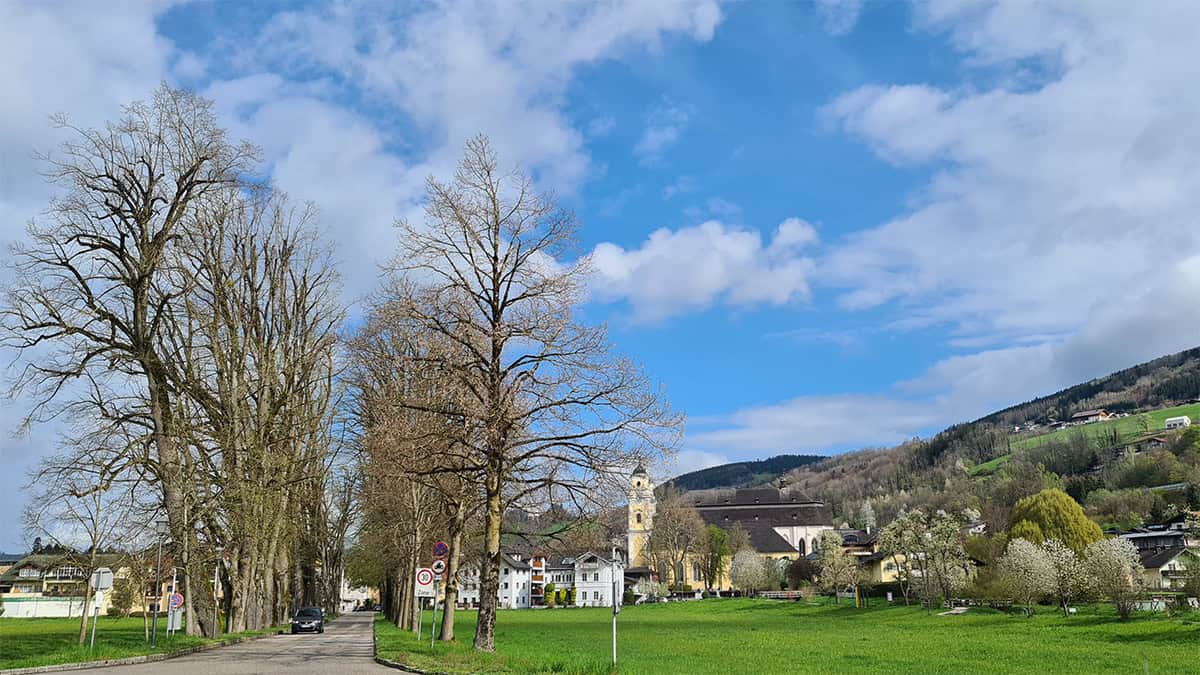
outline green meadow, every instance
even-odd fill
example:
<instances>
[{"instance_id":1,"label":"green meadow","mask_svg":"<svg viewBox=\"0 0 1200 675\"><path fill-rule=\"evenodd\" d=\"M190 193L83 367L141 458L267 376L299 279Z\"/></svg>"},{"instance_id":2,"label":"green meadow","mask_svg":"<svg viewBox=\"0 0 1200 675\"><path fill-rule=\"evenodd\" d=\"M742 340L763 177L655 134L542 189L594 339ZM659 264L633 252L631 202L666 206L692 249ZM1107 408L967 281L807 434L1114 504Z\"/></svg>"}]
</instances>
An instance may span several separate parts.
<instances>
[{"instance_id":1,"label":"green meadow","mask_svg":"<svg viewBox=\"0 0 1200 675\"><path fill-rule=\"evenodd\" d=\"M215 642L215 640L179 635L166 638L166 617L159 619L158 648L153 650L144 638L143 620L137 617L121 618L101 616L96 625L96 639L94 651L77 645L80 620L76 618L48 618L30 619L0 618L0 670L122 658L175 651ZM244 636L272 633L278 629L270 629L240 635Z\"/></svg>"},{"instance_id":2,"label":"green meadow","mask_svg":"<svg viewBox=\"0 0 1200 675\"><path fill-rule=\"evenodd\" d=\"M501 611L497 623L497 653L479 656L470 649L475 613L459 612L457 644L439 643L431 652L426 624L423 642L380 618L376 625L378 655L419 669L452 673L715 673L1194 673L1200 671L1200 615L1179 617L1145 615L1121 624L1108 607L1087 607L1068 619L1047 607L1032 618L977 608L963 615L937 616L917 607L889 606L881 601L863 611L844 604L731 599L626 607L619 616L618 668L610 669L611 610L600 608Z\"/></svg>"}]
</instances>

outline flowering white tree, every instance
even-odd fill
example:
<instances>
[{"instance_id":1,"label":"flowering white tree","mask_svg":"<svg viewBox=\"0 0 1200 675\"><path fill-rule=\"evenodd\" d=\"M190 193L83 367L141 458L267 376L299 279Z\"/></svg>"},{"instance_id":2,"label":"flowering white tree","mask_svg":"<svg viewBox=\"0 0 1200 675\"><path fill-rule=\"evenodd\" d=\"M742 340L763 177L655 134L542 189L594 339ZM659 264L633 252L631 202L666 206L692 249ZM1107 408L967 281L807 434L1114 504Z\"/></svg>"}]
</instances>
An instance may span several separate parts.
<instances>
[{"instance_id":1,"label":"flowering white tree","mask_svg":"<svg viewBox=\"0 0 1200 675\"><path fill-rule=\"evenodd\" d=\"M1033 615L1036 603L1054 590L1055 574L1054 568L1046 552L1034 544L1022 538L1018 538L1009 542L1006 552L999 560L1000 575L1016 603L1024 607L1027 615Z\"/></svg>"},{"instance_id":2,"label":"flowering white tree","mask_svg":"<svg viewBox=\"0 0 1200 675\"><path fill-rule=\"evenodd\" d=\"M1132 543L1124 539L1115 538L1098 540L1089 545L1084 553L1084 560L1089 573L1094 581L1097 592L1113 602L1121 621L1128 620L1144 587L1143 569L1137 549Z\"/></svg>"},{"instance_id":3,"label":"flowering white tree","mask_svg":"<svg viewBox=\"0 0 1200 675\"><path fill-rule=\"evenodd\" d=\"M1068 607L1071 601L1089 594L1093 584L1087 567L1075 551L1056 539L1049 539L1041 547L1053 569L1053 587L1051 593L1066 616L1068 613Z\"/></svg>"},{"instance_id":4,"label":"flowering white tree","mask_svg":"<svg viewBox=\"0 0 1200 675\"><path fill-rule=\"evenodd\" d=\"M732 560L730 570L730 580L737 588L743 591L755 591L762 587L766 580L767 575L763 559L753 550L746 549L735 554Z\"/></svg>"},{"instance_id":5,"label":"flowering white tree","mask_svg":"<svg viewBox=\"0 0 1200 675\"><path fill-rule=\"evenodd\" d=\"M858 567L856 562L852 557L843 547L843 541L842 536L831 530L824 530L819 537L819 557L818 564L820 571L817 580L819 586L824 590L834 594L835 604L838 600L837 593L847 588L855 585L858 579Z\"/></svg>"}]
</instances>

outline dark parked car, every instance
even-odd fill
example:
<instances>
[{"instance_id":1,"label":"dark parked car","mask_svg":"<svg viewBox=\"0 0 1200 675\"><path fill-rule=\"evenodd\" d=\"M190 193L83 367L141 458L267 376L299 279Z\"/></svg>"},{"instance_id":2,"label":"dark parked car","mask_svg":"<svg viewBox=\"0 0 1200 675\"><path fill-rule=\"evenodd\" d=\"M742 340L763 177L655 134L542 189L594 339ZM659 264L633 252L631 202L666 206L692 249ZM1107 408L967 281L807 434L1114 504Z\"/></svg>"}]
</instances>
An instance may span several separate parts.
<instances>
[{"instance_id":1,"label":"dark parked car","mask_svg":"<svg viewBox=\"0 0 1200 675\"><path fill-rule=\"evenodd\" d=\"M300 632L309 631L319 633L324 633L324 617L322 609L313 607L308 608L303 608L296 612L291 621L291 632L293 635Z\"/></svg>"}]
</instances>

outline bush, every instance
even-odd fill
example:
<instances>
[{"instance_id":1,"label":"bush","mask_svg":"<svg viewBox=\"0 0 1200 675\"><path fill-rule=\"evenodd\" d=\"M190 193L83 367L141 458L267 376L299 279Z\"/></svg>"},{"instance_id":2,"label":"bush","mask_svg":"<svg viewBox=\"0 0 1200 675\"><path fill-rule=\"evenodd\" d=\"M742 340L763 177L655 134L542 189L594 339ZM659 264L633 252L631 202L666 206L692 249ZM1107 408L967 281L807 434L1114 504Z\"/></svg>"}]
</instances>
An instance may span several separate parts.
<instances>
[{"instance_id":1,"label":"bush","mask_svg":"<svg viewBox=\"0 0 1200 675\"><path fill-rule=\"evenodd\" d=\"M670 587L670 591L676 593L688 593L693 592L692 586L688 584L677 584Z\"/></svg>"},{"instance_id":2,"label":"bush","mask_svg":"<svg viewBox=\"0 0 1200 675\"><path fill-rule=\"evenodd\" d=\"M628 589L624 591L622 598L622 604L627 605L632 605L636 603L636 594L632 590Z\"/></svg>"}]
</instances>

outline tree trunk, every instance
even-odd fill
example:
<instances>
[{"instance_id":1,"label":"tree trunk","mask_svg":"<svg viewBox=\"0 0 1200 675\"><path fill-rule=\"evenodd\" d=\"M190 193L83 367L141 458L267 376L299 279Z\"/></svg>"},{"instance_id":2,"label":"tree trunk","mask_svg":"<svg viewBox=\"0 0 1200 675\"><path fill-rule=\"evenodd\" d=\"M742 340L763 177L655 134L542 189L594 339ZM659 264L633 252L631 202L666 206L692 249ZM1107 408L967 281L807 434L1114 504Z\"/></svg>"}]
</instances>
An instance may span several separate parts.
<instances>
[{"instance_id":1,"label":"tree trunk","mask_svg":"<svg viewBox=\"0 0 1200 675\"><path fill-rule=\"evenodd\" d=\"M465 503L460 500L457 504L457 509L449 524L450 533L449 552L446 573L446 585L443 617L440 634L440 639L444 641L455 641L454 626L457 600L459 589L458 575L460 566L463 532L465 528L466 510Z\"/></svg>"},{"instance_id":2,"label":"tree trunk","mask_svg":"<svg viewBox=\"0 0 1200 675\"><path fill-rule=\"evenodd\" d=\"M473 645L474 650L491 652L495 651L495 625L497 609L499 584L499 569L501 562L501 531L503 512L498 471L488 478L485 520L485 549L482 563L479 606L476 633Z\"/></svg>"}]
</instances>

